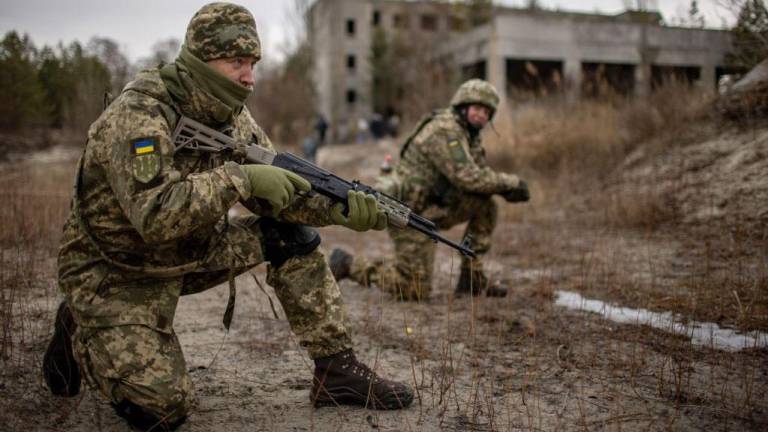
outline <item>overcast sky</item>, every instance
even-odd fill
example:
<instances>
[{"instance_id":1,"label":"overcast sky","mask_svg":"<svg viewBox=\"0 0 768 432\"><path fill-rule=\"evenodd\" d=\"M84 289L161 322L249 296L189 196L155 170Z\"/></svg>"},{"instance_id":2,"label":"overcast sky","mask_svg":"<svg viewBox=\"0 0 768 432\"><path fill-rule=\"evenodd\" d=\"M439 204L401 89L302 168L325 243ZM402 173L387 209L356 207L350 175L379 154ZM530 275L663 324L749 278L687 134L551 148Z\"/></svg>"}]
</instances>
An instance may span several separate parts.
<instances>
[{"instance_id":1,"label":"overcast sky","mask_svg":"<svg viewBox=\"0 0 768 432\"><path fill-rule=\"evenodd\" d=\"M85 43L93 36L108 37L118 42L132 61L150 55L152 46L157 41L172 38L182 39L188 22L194 12L210 1L202 0L0 0L0 36L11 30L29 34L36 46L55 45L60 41L67 44L75 40ZM281 49L292 38L295 20L291 19L294 0L234 0L250 9L255 16L264 47L264 58L279 58ZM540 5L575 11L614 13L624 10L627 4L644 2L661 11L667 23L676 23L678 17L686 16L691 0L540 0ZM724 18L731 19L731 14L715 6L719 0L699 0L700 9L705 13L708 26L722 27ZM500 0L503 5L522 5L526 0Z\"/></svg>"}]
</instances>

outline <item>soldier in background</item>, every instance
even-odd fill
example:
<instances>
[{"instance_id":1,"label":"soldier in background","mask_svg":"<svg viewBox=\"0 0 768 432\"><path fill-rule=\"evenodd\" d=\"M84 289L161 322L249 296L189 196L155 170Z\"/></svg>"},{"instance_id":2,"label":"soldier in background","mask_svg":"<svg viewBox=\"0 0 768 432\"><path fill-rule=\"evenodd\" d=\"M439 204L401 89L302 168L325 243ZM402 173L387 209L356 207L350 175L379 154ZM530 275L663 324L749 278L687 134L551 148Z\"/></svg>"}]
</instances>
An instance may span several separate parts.
<instances>
[{"instance_id":1,"label":"soldier in background","mask_svg":"<svg viewBox=\"0 0 768 432\"><path fill-rule=\"evenodd\" d=\"M65 297L57 312L54 335L44 356L43 371L46 382L54 395L73 396L79 393L81 374L110 401L117 413L138 428L173 429L184 421L194 401L193 387L173 324L179 296L197 293L229 280L230 296L223 322L229 328L235 300L234 276L268 260L268 283L273 287L300 342L316 363L310 399L314 405L353 404L389 409L408 407L414 395L408 386L381 378L355 357L347 328L341 294L319 248L320 236L308 226L341 225L357 231L386 228L386 218L372 197L351 191L348 214L322 196L306 197L311 185L301 177L275 166L242 164L237 159L189 150L176 153L171 135L181 115L230 134L237 142L273 147L243 104L253 86L253 67L262 54L253 16L243 7L226 3L212 3L201 8L190 21L181 53L174 63L140 72L90 128L85 151L79 162L71 214L66 222L58 258L58 280ZM228 210L240 201L255 214L247 217L227 217Z\"/></svg>"},{"instance_id":2,"label":"soldier in background","mask_svg":"<svg viewBox=\"0 0 768 432\"><path fill-rule=\"evenodd\" d=\"M405 142L400 153L401 158L391 178L384 178L378 188L399 198L414 211L435 222L440 229L447 229L464 222L468 222L465 238L478 255L477 259L462 258L460 274L456 289L457 295L485 293L491 296L506 296L507 285L500 281L491 281L484 272L482 257L491 248L491 237L497 221L497 206L493 199L493 194L499 194L509 202L528 202L530 195L526 182L512 174L497 172L487 166L481 140L481 131L492 118L498 107L499 97L493 86L483 80L473 79L462 84L452 99L448 108L434 112L421 121ZM435 246L433 241L415 231L390 228L389 234L394 243L395 257L375 260L352 255L341 249L334 249L330 259L330 266L337 280L349 277L363 285L375 284L381 289L392 292L398 299L409 300L426 299L430 293L434 262Z\"/></svg>"},{"instance_id":3,"label":"soldier in background","mask_svg":"<svg viewBox=\"0 0 768 432\"><path fill-rule=\"evenodd\" d=\"M313 127L317 134L318 147L325 144L326 134L329 126L324 116L320 113L318 113L316 120Z\"/></svg>"}]
</instances>

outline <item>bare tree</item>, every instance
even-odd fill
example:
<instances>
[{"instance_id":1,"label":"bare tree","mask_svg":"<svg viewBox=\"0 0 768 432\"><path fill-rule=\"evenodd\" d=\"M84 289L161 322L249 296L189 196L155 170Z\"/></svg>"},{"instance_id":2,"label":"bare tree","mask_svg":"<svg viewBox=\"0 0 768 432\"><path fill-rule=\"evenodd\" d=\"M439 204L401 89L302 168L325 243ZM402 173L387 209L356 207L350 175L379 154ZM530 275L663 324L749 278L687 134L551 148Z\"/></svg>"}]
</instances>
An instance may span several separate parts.
<instances>
[{"instance_id":1,"label":"bare tree","mask_svg":"<svg viewBox=\"0 0 768 432\"><path fill-rule=\"evenodd\" d=\"M170 63L174 61L180 50L181 42L176 38L169 38L156 42L152 47L152 54L148 57L140 59L137 63L137 65L140 69L152 67L162 63Z\"/></svg>"},{"instance_id":2,"label":"bare tree","mask_svg":"<svg viewBox=\"0 0 768 432\"><path fill-rule=\"evenodd\" d=\"M117 42L109 38L98 37L94 37L87 43L87 50L90 54L95 56L106 66L110 73L112 89L113 93L118 93L125 85L128 81L132 72L130 62L119 46Z\"/></svg>"}]
</instances>

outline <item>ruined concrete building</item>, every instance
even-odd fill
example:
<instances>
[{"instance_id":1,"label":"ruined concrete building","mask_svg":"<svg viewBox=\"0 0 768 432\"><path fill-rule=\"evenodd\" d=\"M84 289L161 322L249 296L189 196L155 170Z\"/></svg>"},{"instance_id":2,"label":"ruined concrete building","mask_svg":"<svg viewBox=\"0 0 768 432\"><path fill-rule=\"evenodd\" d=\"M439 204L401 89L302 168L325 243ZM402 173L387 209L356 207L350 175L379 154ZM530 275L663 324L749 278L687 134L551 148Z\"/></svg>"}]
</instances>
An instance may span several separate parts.
<instances>
[{"instance_id":1,"label":"ruined concrete building","mask_svg":"<svg viewBox=\"0 0 768 432\"><path fill-rule=\"evenodd\" d=\"M718 78L726 72L724 61L731 44L728 31L663 26L660 13L629 11L615 15L608 15L495 7L482 22L467 23L467 8L454 2L387 0L317 0L309 11L309 35L314 51L313 77L318 95L318 109L341 134L360 118L369 118L373 113L372 96L374 84L370 64L372 40L375 31L380 30L389 35L408 30L411 38L430 42L430 49L424 55L446 62L454 69L457 79L476 77L490 80L507 97L562 92L571 97L594 95L607 87L618 93L643 95L670 76L714 92Z\"/></svg>"}]
</instances>

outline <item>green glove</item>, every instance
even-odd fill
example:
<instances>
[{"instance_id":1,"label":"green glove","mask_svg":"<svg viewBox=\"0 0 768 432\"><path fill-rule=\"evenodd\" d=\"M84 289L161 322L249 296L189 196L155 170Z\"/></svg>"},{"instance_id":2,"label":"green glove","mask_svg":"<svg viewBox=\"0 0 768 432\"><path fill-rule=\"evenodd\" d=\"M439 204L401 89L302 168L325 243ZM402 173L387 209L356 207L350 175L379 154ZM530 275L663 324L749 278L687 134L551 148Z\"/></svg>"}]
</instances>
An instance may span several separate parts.
<instances>
[{"instance_id":1,"label":"green glove","mask_svg":"<svg viewBox=\"0 0 768 432\"><path fill-rule=\"evenodd\" d=\"M526 202L530 200L530 192L527 183L523 180L519 180L518 186L507 191L502 194L502 195L506 201L514 203L515 202Z\"/></svg>"},{"instance_id":2,"label":"green glove","mask_svg":"<svg viewBox=\"0 0 768 432\"><path fill-rule=\"evenodd\" d=\"M337 203L331 209L331 218L334 223L351 229L359 232L363 232L371 229L382 230L387 227L387 216L378 207L375 196L351 190L348 193L348 216L343 216L344 207L343 203Z\"/></svg>"},{"instance_id":3,"label":"green glove","mask_svg":"<svg viewBox=\"0 0 768 432\"><path fill-rule=\"evenodd\" d=\"M303 192L307 192L312 188L308 181L296 174L281 168L268 165L240 165L240 167L248 177L251 184L252 192L252 196L263 199L269 202L275 216L291 203L294 194L297 189Z\"/></svg>"}]
</instances>

